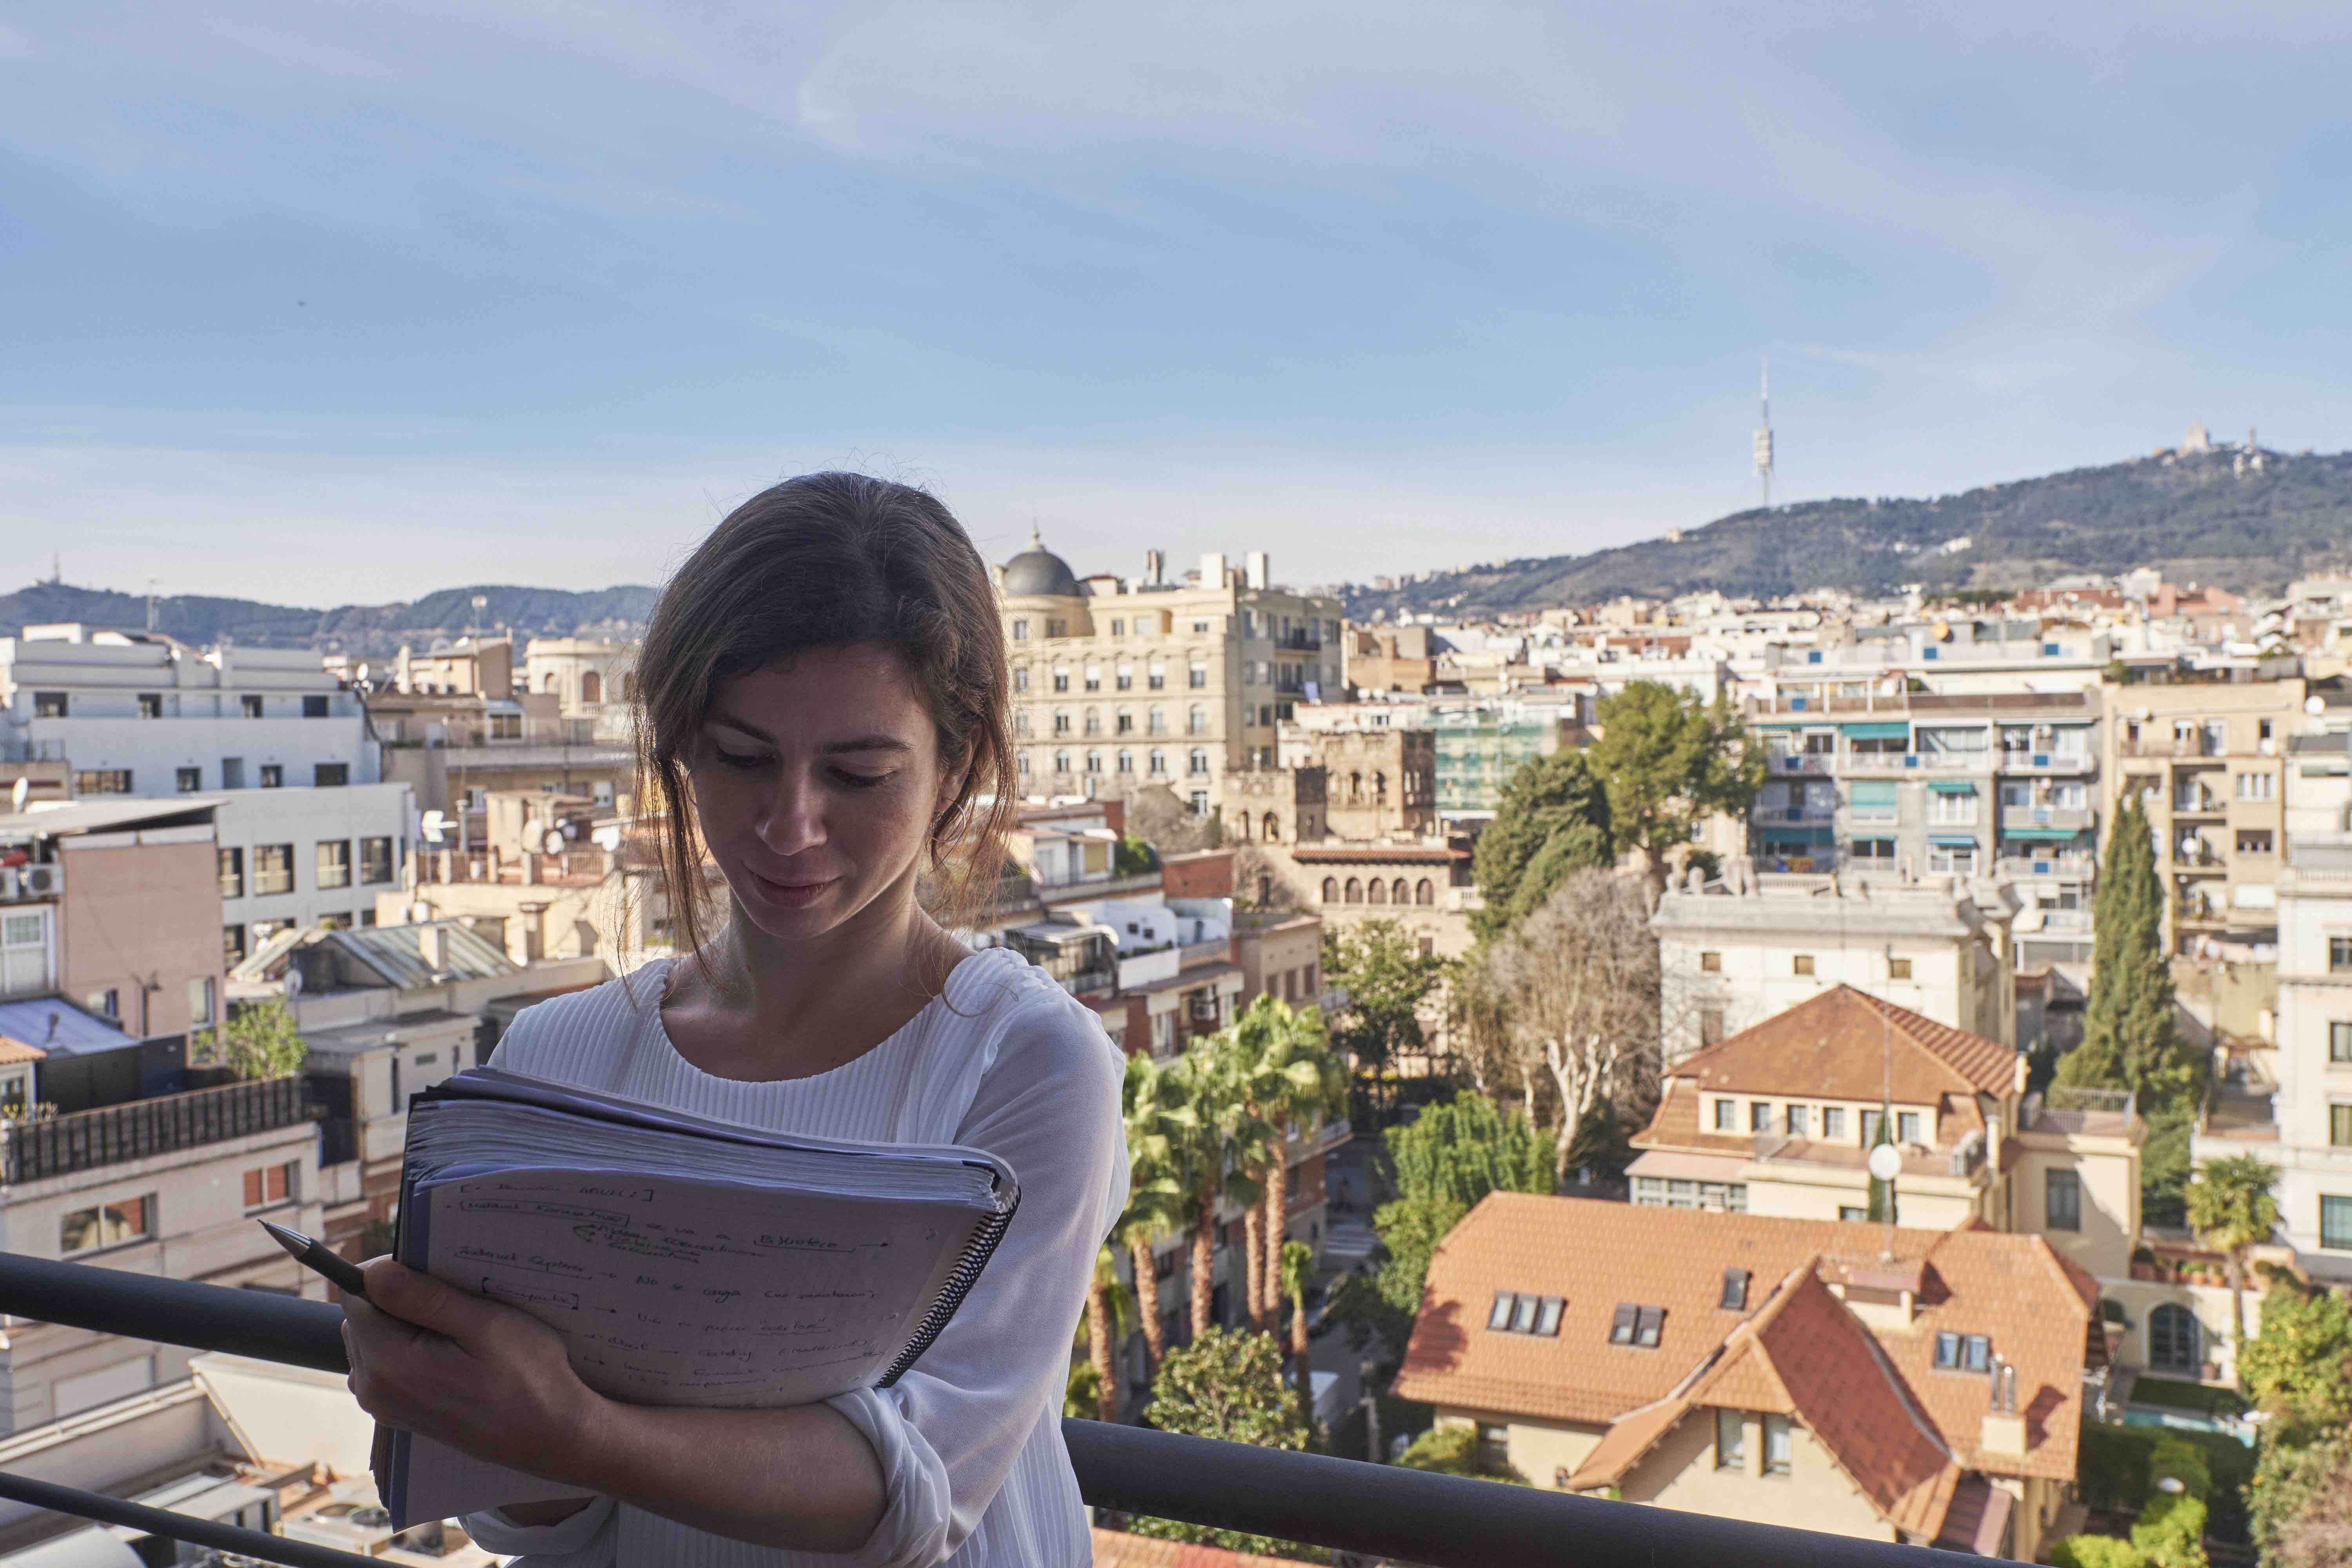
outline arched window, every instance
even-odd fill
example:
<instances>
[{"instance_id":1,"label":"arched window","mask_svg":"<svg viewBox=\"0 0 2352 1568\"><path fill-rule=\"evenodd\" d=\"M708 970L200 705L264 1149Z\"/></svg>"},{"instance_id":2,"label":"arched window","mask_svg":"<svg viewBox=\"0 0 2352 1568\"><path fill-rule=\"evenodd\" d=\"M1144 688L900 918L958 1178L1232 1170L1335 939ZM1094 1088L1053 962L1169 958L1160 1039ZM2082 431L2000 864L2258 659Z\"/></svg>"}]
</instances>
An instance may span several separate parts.
<instances>
[{"instance_id":1,"label":"arched window","mask_svg":"<svg viewBox=\"0 0 2352 1568\"><path fill-rule=\"evenodd\" d=\"M1369 902L1375 905L1386 904L1387 900L1387 891L1385 884L1380 879L1374 878L1370 880L1367 891Z\"/></svg>"},{"instance_id":2,"label":"arched window","mask_svg":"<svg viewBox=\"0 0 2352 1568\"><path fill-rule=\"evenodd\" d=\"M1405 905L1409 900L1408 886L1406 880L1401 877L1394 879L1391 890L1391 898L1393 904Z\"/></svg>"},{"instance_id":3,"label":"arched window","mask_svg":"<svg viewBox=\"0 0 2352 1568\"><path fill-rule=\"evenodd\" d=\"M1360 773L1351 773L1349 776L1349 795L1351 799L1360 799L1362 793L1362 776Z\"/></svg>"},{"instance_id":4,"label":"arched window","mask_svg":"<svg viewBox=\"0 0 2352 1568\"><path fill-rule=\"evenodd\" d=\"M1362 902L1361 886L1357 879L1349 878L1345 886L1345 902L1351 904Z\"/></svg>"},{"instance_id":5,"label":"arched window","mask_svg":"<svg viewBox=\"0 0 2352 1568\"><path fill-rule=\"evenodd\" d=\"M1149 709L1147 719L1147 732L1153 735L1165 734L1167 730L1165 710L1158 705Z\"/></svg>"},{"instance_id":6,"label":"arched window","mask_svg":"<svg viewBox=\"0 0 2352 1568\"><path fill-rule=\"evenodd\" d=\"M1102 721L1098 710L1088 707L1084 713L1084 731L1087 736L1097 737L1102 733Z\"/></svg>"},{"instance_id":7,"label":"arched window","mask_svg":"<svg viewBox=\"0 0 2352 1568\"><path fill-rule=\"evenodd\" d=\"M1168 773L1166 751L1160 749L1154 749L1150 752L1148 761L1150 776L1163 777Z\"/></svg>"},{"instance_id":8,"label":"arched window","mask_svg":"<svg viewBox=\"0 0 2352 1568\"><path fill-rule=\"evenodd\" d=\"M602 678L598 672L591 670L583 673L582 679L581 700L583 704L602 703Z\"/></svg>"},{"instance_id":9,"label":"arched window","mask_svg":"<svg viewBox=\"0 0 2352 1568\"><path fill-rule=\"evenodd\" d=\"M1249 839L1252 819L1245 811L1237 814L1235 837L1237 841L1245 842Z\"/></svg>"},{"instance_id":10,"label":"arched window","mask_svg":"<svg viewBox=\"0 0 2352 1568\"><path fill-rule=\"evenodd\" d=\"M1187 733L1193 735L1206 734L1208 728L1205 708L1195 706L1188 710L1187 725Z\"/></svg>"},{"instance_id":11,"label":"arched window","mask_svg":"<svg viewBox=\"0 0 2352 1568\"><path fill-rule=\"evenodd\" d=\"M1090 749L1086 752L1085 761L1086 771L1089 773L1098 773L1102 772L1102 753L1099 750Z\"/></svg>"},{"instance_id":12,"label":"arched window","mask_svg":"<svg viewBox=\"0 0 2352 1568\"><path fill-rule=\"evenodd\" d=\"M1376 802L1385 804L1386 793L1386 782L1384 773L1376 771L1372 776L1374 798Z\"/></svg>"},{"instance_id":13,"label":"arched window","mask_svg":"<svg viewBox=\"0 0 2352 1568\"><path fill-rule=\"evenodd\" d=\"M2197 1319L2188 1308L2174 1302L2157 1307L2150 1314L2147 1329L2149 1364L2154 1371L2195 1373L2201 1363L2200 1331Z\"/></svg>"},{"instance_id":14,"label":"arched window","mask_svg":"<svg viewBox=\"0 0 2352 1568\"><path fill-rule=\"evenodd\" d=\"M559 679L557 672L551 670L544 673L542 679L542 692L554 693L559 689Z\"/></svg>"},{"instance_id":15,"label":"arched window","mask_svg":"<svg viewBox=\"0 0 2352 1568\"><path fill-rule=\"evenodd\" d=\"M1339 885L1336 879L1328 877L1323 879L1321 887L1321 901L1326 904L1337 903L1339 897Z\"/></svg>"},{"instance_id":16,"label":"arched window","mask_svg":"<svg viewBox=\"0 0 2352 1568\"><path fill-rule=\"evenodd\" d=\"M1273 812L1267 812L1263 816L1261 827L1261 837L1265 842L1278 842L1280 837L1278 818Z\"/></svg>"},{"instance_id":17,"label":"arched window","mask_svg":"<svg viewBox=\"0 0 2352 1568\"><path fill-rule=\"evenodd\" d=\"M1124 748L1117 752L1116 763L1117 771L1121 774L1133 774L1133 752Z\"/></svg>"},{"instance_id":18,"label":"arched window","mask_svg":"<svg viewBox=\"0 0 2352 1568\"><path fill-rule=\"evenodd\" d=\"M1414 902L1421 906L1431 906L1433 902L1433 889L1431 881L1424 878L1417 882L1414 891Z\"/></svg>"}]
</instances>

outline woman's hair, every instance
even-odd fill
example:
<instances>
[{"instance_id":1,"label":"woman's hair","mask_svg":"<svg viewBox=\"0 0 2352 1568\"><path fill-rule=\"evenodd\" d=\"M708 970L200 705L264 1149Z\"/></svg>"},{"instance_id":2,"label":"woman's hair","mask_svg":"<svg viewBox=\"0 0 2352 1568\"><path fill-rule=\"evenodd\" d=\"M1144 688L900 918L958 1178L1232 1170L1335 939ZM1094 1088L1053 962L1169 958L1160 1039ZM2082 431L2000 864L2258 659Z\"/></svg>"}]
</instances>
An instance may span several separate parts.
<instances>
[{"instance_id":1,"label":"woman's hair","mask_svg":"<svg viewBox=\"0 0 2352 1568\"><path fill-rule=\"evenodd\" d=\"M639 812L665 814L658 858L677 947L699 955L708 931L711 895L688 780L689 761L719 688L730 679L807 650L872 644L896 655L931 716L942 768L962 773L951 804L930 824L922 876L926 907L950 926L993 895L1017 796L1009 732L1007 654L990 573L961 527L940 501L920 489L854 473L824 472L788 479L746 500L716 527L669 581L656 604L638 661Z\"/></svg>"}]
</instances>

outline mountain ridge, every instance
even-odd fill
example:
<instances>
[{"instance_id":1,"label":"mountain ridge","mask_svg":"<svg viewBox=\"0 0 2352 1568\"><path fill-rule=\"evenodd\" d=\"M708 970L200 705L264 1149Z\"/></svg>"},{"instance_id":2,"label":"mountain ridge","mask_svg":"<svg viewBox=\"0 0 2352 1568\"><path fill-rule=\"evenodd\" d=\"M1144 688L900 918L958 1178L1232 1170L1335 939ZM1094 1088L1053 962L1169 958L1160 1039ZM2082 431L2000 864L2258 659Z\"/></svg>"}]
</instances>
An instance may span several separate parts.
<instances>
[{"instance_id":1,"label":"mountain ridge","mask_svg":"<svg viewBox=\"0 0 2352 1568\"><path fill-rule=\"evenodd\" d=\"M234 644L260 647L301 648L376 657L393 654L404 642L423 650L436 638L455 637L475 629L490 636L511 632L525 637L575 636L625 637L640 635L659 590L647 585L625 584L585 592L504 584L474 584L439 590L411 601L311 609L211 595L159 596L154 602L156 631L196 646L208 646L226 637ZM146 596L52 582L37 583L0 596L0 636L18 636L25 626L75 621L125 629L146 628L149 603ZM478 594L487 602L478 612L470 602Z\"/></svg>"}]
</instances>

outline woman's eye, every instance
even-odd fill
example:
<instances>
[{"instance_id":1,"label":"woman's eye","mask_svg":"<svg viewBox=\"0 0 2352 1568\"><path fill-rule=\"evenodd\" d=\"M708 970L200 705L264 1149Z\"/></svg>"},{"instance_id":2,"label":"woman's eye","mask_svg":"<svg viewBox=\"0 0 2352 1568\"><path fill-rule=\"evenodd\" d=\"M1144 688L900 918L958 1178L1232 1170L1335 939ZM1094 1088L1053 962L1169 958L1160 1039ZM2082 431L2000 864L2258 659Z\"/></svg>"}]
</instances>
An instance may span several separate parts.
<instances>
[{"instance_id":1,"label":"woman's eye","mask_svg":"<svg viewBox=\"0 0 2352 1568\"><path fill-rule=\"evenodd\" d=\"M859 773L847 770L836 770L836 777L844 784L853 788L860 789L870 788L884 783L893 775L887 773L871 775Z\"/></svg>"},{"instance_id":2,"label":"woman's eye","mask_svg":"<svg viewBox=\"0 0 2352 1568\"><path fill-rule=\"evenodd\" d=\"M723 765L739 770L750 770L764 765L767 759L760 754L731 752L721 748L713 747L715 758Z\"/></svg>"}]
</instances>

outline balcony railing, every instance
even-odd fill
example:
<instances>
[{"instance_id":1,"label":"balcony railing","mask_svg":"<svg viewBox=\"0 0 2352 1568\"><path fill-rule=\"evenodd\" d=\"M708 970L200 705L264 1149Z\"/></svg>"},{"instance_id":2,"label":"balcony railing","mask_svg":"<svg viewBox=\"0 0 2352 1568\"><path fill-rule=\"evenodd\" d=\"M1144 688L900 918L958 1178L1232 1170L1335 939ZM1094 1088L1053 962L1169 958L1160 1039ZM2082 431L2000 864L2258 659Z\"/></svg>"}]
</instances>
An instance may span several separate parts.
<instances>
[{"instance_id":1,"label":"balcony railing","mask_svg":"<svg viewBox=\"0 0 2352 1568\"><path fill-rule=\"evenodd\" d=\"M2094 826L2095 814L2092 807L2024 805L2004 805L2000 807L2000 825L2003 829L2032 827L2082 830Z\"/></svg>"},{"instance_id":2,"label":"balcony railing","mask_svg":"<svg viewBox=\"0 0 2352 1568\"><path fill-rule=\"evenodd\" d=\"M1829 824L1834 821L1836 808L1831 805L1785 807L1757 807L1753 813L1754 820L1761 826L1791 826L1811 824Z\"/></svg>"},{"instance_id":3,"label":"balcony railing","mask_svg":"<svg viewBox=\"0 0 2352 1568\"><path fill-rule=\"evenodd\" d=\"M2003 772L2014 773L2059 774L2089 771L2095 765L2095 759L2087 753L2070 753L2044 752L2004 751L2000 753L2000 767Z\"/></svg>"},{"instance_id":4,"label":"balcony railing","mask_svg":"<svg viewBox=\"0 0 2352 1568\"><path fill-rule=\"evenodd\" d=\"M13 1185L275 1130L313 1119L301 1079L288 1076L140 1100L44 1120L14 1122L0 1132L0 1178Z\"/></svg>"},{"instance_id":5,"label":"balcony railing","mask_svg":"<svg viewBox=\"0 0 2352 1568\"><path fill-rule=\"evenodd\" d=\"M1943 1568L1948 1552L1359 1461L1066 1418L1061 1428L1084 1502L1094 1507L1243 1531L1440 1568L1654 1568L1654 1564L1737 1563L1747 1568ZM82 1329L344 1373L341 1309L329 1304L0 1253L0 1312ZM283 1563L336 1568L370 1560L15 1477L0 1476L0 1496Z\"/></svg>"},{"instance_id":6,"label":"balcony railing","mask_svg":"<svg viewBox=\"0 0 2352 1568\"><path fill-rule=\"evenodd\" d=\"M2055 878L2064 879L2086 879L2094 874L2095 861L2087 855L2054 855L2051 856L2002 856L1994 862L1994 875L2001 879Z\"/></svg>"}]
</instances>

